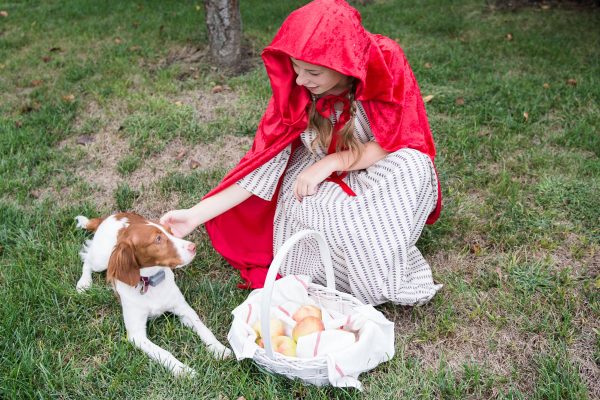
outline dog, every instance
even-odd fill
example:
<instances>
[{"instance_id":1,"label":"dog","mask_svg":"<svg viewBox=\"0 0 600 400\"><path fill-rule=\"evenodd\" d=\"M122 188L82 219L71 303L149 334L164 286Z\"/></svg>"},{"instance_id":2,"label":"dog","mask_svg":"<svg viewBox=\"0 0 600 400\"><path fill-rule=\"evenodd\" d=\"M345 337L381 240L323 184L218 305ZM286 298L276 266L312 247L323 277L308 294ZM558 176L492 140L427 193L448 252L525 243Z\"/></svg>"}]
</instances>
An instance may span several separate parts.
<instances>
[{"instance_id":1,"label":"dog","mask_svg":"<svg viewBox=\"0 0 600 400\"><path fill-rule=\"evenodd\" d=\"M218 341L211 331L204 325L195 311L189 306L174 280L173 269L187 265L194 259L196 249L193 243L173 236L170 229L132 213L119 213L103 218L90 219L81 215L76 217L77 227L94 233L93 239L86 242L80 253L83 264L82 275L76 286L77 292L83 292L92 285L92 272L99 272L107 270L107 281L111 283L121 302L128 340L147 354L170 370L175 375L195 375L195 371L178 360L169 352L150 341L146 334L147 319L156 317L166 312L170 312L178 316L184 325L194 330L208 347L209 351L218 359L231 356L231 351Z\"/></svg>"}]
</instances>

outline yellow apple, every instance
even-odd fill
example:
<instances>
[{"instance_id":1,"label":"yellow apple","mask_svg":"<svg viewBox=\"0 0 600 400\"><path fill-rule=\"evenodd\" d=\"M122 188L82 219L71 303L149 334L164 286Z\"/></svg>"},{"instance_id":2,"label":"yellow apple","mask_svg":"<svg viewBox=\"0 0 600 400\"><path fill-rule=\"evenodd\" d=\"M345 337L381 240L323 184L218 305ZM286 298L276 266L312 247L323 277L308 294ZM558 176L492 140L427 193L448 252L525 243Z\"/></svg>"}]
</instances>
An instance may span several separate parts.
<instances>
[{"instance_id":1,"label":"yellow apple","mask_svg":"<svg viewBox=\"0 0 600 400\"><path fill-rule=\"evenodd\" d=\"M310 334L314 332L323 331L324 329L324 325L322 321L318 317L310 316L303 319L297 323L292 332L293 339L297 342L299 337L304 336Z\"/></svg>"},{"instance_id":2,"label":"yellow apple","mask_svg":"<svg viewBox=\"0 0 600 400\"><path fill-rule=\"evenodd\" d=\"M274 351L275 351L284 355L294 357L296 356L296 342L291 338L287 336L277 336L272 338L272 344Z\"/></svg>"},{"instance_id":3,"label":"yellow apple","mask_svg":"<svg viewBox=\"0 0 600 400\"><path fill-rule=\"evenodd\" d=\"M321 311L322 310L317 307L312 305L305 305L298 308L298 309L294 314L292 318L297 322L298 322L307 317L311 316L315 317L319 319L322 319L322 315Z\"/></svg>"},{"instance_id":4,"label":"yellow apple","mask_svg":"<svg viewBox=\"0 0 600 400\"><path fill-rule=\"evenodd\" d=\"M272 318L270 321L270 337L285 335L285 327L284 323L280 320L276 318ZM255 331L258 337L262 337L261 328L261 324L260 320L257 320L252 327Z\"/></svg>"}]
</instances>

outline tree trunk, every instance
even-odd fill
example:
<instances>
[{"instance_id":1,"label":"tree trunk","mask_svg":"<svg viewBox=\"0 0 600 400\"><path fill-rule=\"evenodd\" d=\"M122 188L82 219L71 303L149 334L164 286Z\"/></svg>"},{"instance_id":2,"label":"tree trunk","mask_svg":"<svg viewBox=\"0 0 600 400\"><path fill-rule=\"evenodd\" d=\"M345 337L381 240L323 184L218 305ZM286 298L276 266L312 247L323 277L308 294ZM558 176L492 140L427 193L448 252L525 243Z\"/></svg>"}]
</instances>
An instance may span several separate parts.
<instances>
[{"instance_id":1,"label":"tree trunk","mask_svg":"<svg viewBox=\"0 0 600 400\"><path fill-rule=\"evenodd\" d=\"M241 18L239 8L239 0L204 0L207 27L210 51L211 57L219 66L231 69L238 69L241 59Z\"/></svg>"}]
</instances>

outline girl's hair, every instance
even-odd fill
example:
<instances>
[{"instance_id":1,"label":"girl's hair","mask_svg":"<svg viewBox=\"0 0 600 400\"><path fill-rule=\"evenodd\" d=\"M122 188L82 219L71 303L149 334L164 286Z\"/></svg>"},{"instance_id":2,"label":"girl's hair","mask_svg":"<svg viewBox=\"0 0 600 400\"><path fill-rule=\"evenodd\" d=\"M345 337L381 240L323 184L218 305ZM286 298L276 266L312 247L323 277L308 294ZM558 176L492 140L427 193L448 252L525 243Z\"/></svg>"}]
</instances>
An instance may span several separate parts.
<instances>
[{"instance_id":1,"label":"girl's hair","mask_svg":"<svg viewBox=\"0 0 600 400\"><path fill-rule=\"evenodd\" d=\"M347 94L348 99L350 103L350 119L339 131L339 138L336 144L336 152L346 150L350 150L355 160L351 165L352 167L359 160L364 150L363 144L356 139L354 135L354 122L356 113L355 88L355 79L352 79L350 89ZM320 145L323 149L327 150L332 137L333 129L333 124L329 119L324 117L316 111L316 99L314 96L309 113L309 121L308 128L316 131L317 135L311 144L312 151L315 152L316 147Z\"/></svg>"}]
</instances>

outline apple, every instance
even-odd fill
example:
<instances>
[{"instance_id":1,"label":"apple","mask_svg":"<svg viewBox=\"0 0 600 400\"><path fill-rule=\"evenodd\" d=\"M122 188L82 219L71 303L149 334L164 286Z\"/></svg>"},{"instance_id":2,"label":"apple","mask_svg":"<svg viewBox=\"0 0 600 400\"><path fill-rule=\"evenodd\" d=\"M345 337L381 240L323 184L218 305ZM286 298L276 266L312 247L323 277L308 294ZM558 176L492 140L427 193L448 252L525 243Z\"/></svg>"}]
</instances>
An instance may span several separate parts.
<instances>
[{"instance_id":1,"label":"apple","mask_svg":"<svg viewBox=\"0 0 600 400\"><path fill-rule=\"evenodd\" d=\"M287 336L277 336L272 338L272 344L274 351L282 354L287 356L294 357L296 356L296 342L291 338Z\"/></svg>"},{"instance_id":2,"label":"apple","mask_svg":"<svg viewBox=\"0 0 600 400\"><path fill-rule=\"evenodd\" d=\"M284 323L280 320L276 318L272 318L270 321L270 337L285 335L285 327ZM255 331L258 337L262 337L261 328L261 324L260 320L257 320L252 327Z\"/></svg>"},{"instance_id":3,"label":"apple","mask_svg":"<svg viewBox=\"0 0 600 400\"><path fill-rule=\"evenodd\" d=\"M293 315L292 318L297 322L299 322L305 318L311 316L315 317L319 319L322 319L322 314L321 309L315 306L311 305L303 305L305 306L301 306Z\"/></svg>"},{"instance_id":4,"label":"apple","mask_svg":"<svg viewBox=\"0 0 600 400\"><path fill-rule=\"evenodd\" d=\"M259 347L264 348L264 343L262 338L258 337L255 342L256 342L256 343Z\"/></svg>"},{"instance_id":5,"label":"apple","mask_svg":"<svg viewBox=\"0 0 600 400\"><path fill-rule=\"evenodd\" d=\"M308 316L297 323L292 332L293 339L297 342L299 337L304 336L310 334L314 332L323 331L324 329L324 325L321 319L313 316Z\"/></svg>"}]
</instances>

